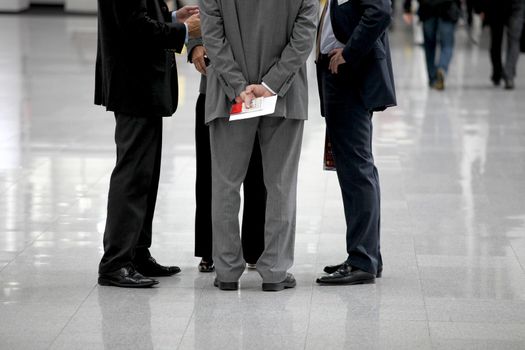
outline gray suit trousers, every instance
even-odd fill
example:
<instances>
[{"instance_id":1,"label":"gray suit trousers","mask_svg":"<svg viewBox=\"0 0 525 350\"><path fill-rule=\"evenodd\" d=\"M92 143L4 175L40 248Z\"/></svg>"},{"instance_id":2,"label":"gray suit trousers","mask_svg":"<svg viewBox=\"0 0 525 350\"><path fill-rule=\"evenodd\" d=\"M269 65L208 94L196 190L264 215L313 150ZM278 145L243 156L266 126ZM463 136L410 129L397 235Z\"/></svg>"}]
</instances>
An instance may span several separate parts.
<instances>
[{"instance_id":1,"label":"gray suit trousers","mask_svg":"<svg viewBox=\"0 0 525 350\"><path fill-rule=\"evenodd\" d=\"M295 238L297 173L303 134L304 120L287 119L278 117L261 117L231 122L224 118L215 119L210 124L210 137L212 161L212 204L213 236L213 259L215 263L217 278L222 282L237 282L245 269L239 230L240 188L246 175L255 138L258 133L262 156L264 181L267 191L267 199L265 229L265 249L257 263L257 270L265 283L274 283L283 281L286 277L286 273L293 263Z\"/></svg>"}]
</instances>

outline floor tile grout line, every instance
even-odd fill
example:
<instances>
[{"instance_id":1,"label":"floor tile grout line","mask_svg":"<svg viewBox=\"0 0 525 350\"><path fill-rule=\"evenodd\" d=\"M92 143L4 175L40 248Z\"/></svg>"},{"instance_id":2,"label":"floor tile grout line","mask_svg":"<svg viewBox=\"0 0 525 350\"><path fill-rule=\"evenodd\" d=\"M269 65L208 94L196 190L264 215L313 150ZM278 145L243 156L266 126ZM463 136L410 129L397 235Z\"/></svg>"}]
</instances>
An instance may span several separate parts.
<instances>
[{"instance_id":1,"label":"floor tile grout line","mask_svg":"<svg viewBox=\"0 0 525 350\"><path fill-rule=\"evenodd\" d=\"M179 344L177 344L176 350L179 350L182 345L182 343L189 327L194 316L195 312L196 305L198 305L204 293L205 293L206 285L204 284L201 288L200 295L199 293L199 298L193 307L192 312L188 320L188 322L186 326L179 342Z\"/></svg>"},{"instance_id":2,"label":"floor tile grout line","mask_svg":"<svg viewBox=\"0 0 525 350\"><path fill-rule=\"evenodd\" d=\"M430 343L430 347L434 349L430 328L430 323L428 310L422 282L421 274L416 247L416 241L414 233L414 229L412 219L412 214L410 205L408 199L404 196L407 208L408 215L410 222L411 238L412 242L412 246L414 250L414 257L417 269L418 277L419 289L421 293L421 296L423 300L423 304L425 312L426 321L428 338ZM407 193L406 189L403 183L403 193ZM403 176L404 180L407 179Z\"/></svg>"},{"instance_id":3,"label":"floor tile grout line","mask_svg":"<svg viewBox=\"0 0 525 350\"><path fill-rule=\"evenodd\" d=\"M314 282L311 282L310 289L310 300L309 307L308 320L305 334L304 345L303 349L306 350L308 345L308 337L310 326L313 301L314 288L315 288ZM326 217L322 216L321 217L320 229L317 235L317 252L315 261L314 266L314 270L317 265L319 258L319 246L321 238L323 224ZM322 209L323 213L326 206L326 190L328 186L329 177L325 176L324 187L324 192Z\"/></svg>"},{"instance_id":4,"label":"floor tile grout line","mask_svg":"<svg viewBox=\"0 0 525 350\"><path fill-rule=\"evenodd\" d=\"M52 222L48 223L42 231L32 240L25 245L24 245L23 249L18 252L13 259L12 259L4 266L0 270L0 274L9 266L23 253L30 247L34 245L34 244L40 237L46 233L50 232L50 228L59 221L61 215L67 214L68 212L72 210L73 204L81 200L77 198L69 202L71 205L68 209L60 213ZM97 179L89 189L86 193L89 193L103 178L107 174L104 174Z\"/></svg>"},{"instance_id":5,"label":"floor tile grout line","mask_svg":"<svg viewBox=\"0 0 525 350\"><path fill-rule=\"evenodd\" d=\"M425 312L427 328L428 335L431 348L433 348L433 343L430 328L430 323L428 310L425 296L421 277L421 273L417 256L416 248L415 243L415 238L412 234L412 241L414 249L414 255L418 273L419 290L420 290L423 301L423 304Z\"/></svg>"},{"instance_id":6,"label":"floor tile grout line","mask_svg":"<svg viewBox=\"0 0 525 350\"><path fill-rule=\"evenodd\" d=\"M513 252L514 256L515 257L517 261L524 273L525 273L525 267L521 262L521 261L514 248L512 244L513 243L509 241L509 245Z\"/></svg>"},{"instance_id":7,"label":"floor tile grout line","mask_svg":"<svg viewBox=\"0 0 525 350\"><path fill-rule=\"evenodd\" d=\"M5 265L0 269L0 274L14 261L29 247L43 234L47 232L47 231L59 218L55 218L52 222L49 222L38 236L34 239L24 245L23 249L16 253L15 257L12 259ZM31 174L35 172L37 168L43 167L49 160L42 160L30 171L24 176L24 179L27 179ZM20 184L21 180L15 182L2 193L6 192L12 188L17 186ZM61 152L64 147L58 151Z\"/></svg>"},{"instance_id":8,"label":"floor tile grout line","mask_svg":"<svg viewBox=\"0 0 525 350\"><path fill-rule=\"evenodd\" d=\"M51 349L52 347L56 342L60 336L71 322L72 320L77 314L80 309L91 295L97 287L96 283L91 289L89 293L86 296L80 303L73 313L66 322L65 324L47 348L47 349Z\"/></svg>"}]
</instances>

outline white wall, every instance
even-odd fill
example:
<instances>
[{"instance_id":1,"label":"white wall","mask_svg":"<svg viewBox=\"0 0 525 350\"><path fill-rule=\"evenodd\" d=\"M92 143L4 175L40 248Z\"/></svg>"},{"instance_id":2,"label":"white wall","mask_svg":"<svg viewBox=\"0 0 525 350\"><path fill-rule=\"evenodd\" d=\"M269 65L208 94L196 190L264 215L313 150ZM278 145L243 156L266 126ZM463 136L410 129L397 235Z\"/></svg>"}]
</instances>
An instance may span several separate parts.
<instances>
[{"instance_id":1,"label":"white wall","mask_svg":"<svg viewBox=\"0 0 525 350\"><path fill-rule=\"evenodd\" d=\"M56 5L60 5L64 4L65 1L63 0L30 0L30 3L35 4L43 4ZM92 0L95 1L97 0Z\"/></svg>"},{"instance_id":2,"label":"white wall","mask_svg":"<svg viewBox=\"0 0 525 350\"><path fill-rule=\"evenodd\" d=\"M97 11L97 1L95 0L65 0L65 10L68 12L75 12L92 13L96 13Z\"/></svg>"}]
</instances>

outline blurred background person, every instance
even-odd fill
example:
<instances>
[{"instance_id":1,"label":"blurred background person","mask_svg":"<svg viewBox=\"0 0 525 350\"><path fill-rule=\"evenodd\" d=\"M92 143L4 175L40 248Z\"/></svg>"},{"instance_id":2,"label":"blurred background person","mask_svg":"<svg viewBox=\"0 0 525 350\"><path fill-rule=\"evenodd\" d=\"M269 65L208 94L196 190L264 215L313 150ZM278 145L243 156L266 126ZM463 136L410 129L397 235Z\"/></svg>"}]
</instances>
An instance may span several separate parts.
<instances>
[{"instance_id":1,"label":"blurred background person","mask_svg":"<svg viewBox=\"0 0 525 350\"><path fill-rule=\"evenodd\" d=\"M520 40L523 28L525 0L480 0L480 6L481 16L486 24L490 27L491 38L490 53L492 68L492 73L491 80L495 86L499 86L502 79L504 80L504 84L505 89L515 89L514 79L516 75L516 68L520 52ZM502 49L503 35L506 30L507 42L505 64L503 67L502 58Z\"/></svg>"},{"instance_id":2,"label":"blurred background person","mask_svg":"<svg viewBox=\"0 0 525 350\"><path fill-rule=\"evenodd\" d=\"M455 30L457 22L461 16L461 4L460 0L418 0L419 6L417 13L423 24L423 34L424 40L423 44L425 52L429 86L438 90L444 90L445 86L445 79L453 54L454 46ZM404 13L403 18L407 24L412 24L413 19L412 6L412 0L404 0ZM438 59L436 63L436 53L438 46L440 51Z\"/></svg>"}]
</instances>

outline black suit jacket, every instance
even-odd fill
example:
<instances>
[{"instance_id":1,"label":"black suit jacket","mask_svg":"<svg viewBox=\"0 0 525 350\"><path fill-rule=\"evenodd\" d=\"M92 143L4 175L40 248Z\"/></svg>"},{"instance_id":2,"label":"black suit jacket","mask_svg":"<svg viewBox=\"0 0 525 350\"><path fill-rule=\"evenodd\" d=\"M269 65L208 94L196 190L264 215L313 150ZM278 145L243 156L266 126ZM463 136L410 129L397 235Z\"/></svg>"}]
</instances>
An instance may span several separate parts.
<instances>
[{"instance_id":1,"label":"black suit jacket","mask_svg":"<svg viewBox=\"0 0 525 350\"><path fill-rule=\"evenodd\" d=\"M391 0L350 0L340 5L337 0L331 0L330 15L334 34L338 41L347 44L343 50L343 56L349 68L348 72L350 80L357 85L365 107L372 111L384 110L388 107L396 105L396 101L394 81L387 31L391 21Z\"/></svg>"},{"instance_id":2,"label":"black suit jacket","mask_svg":"<svg viewBox=\"0 0 525 350\"><path fill-rule=\"evenodd\" d=\"M171 22L171 14L163 0L98 0L98 43L96 67L95 104L106 106L107 110L135 116L170 116L175 112L178 101L178 89L177 74L173 50L180 52L185 42L186 32L184 24Z\"/></svg>"},{"instance_id":3,"label":"black suit jacket","mask_svg":"<svg viewBox=\"0 0 525 350\"><path fill-rule=\"evenodd\" d=\"M522 11L525 6L525 0L478 0L476 3L478 12L484 12L485 16L485 24L494 25L503 25L507 23L512 14L517 12Z\"/></svg>"}]
</instances>

